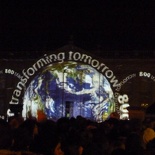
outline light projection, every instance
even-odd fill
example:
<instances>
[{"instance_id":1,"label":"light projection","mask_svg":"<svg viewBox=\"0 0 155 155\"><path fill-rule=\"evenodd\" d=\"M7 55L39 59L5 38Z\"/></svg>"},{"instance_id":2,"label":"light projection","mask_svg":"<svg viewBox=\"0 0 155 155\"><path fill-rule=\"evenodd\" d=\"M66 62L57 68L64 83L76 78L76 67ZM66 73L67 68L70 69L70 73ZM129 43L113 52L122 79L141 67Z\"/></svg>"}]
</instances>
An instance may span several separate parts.
<instances>
[{"instance_id":1,"label":"light projection","mask_svg":"<svg viewBox=\"0 0 155 155\"><path fill-rule=\"evenodd\" d=\"M127 119L128 121L129 117L129 111L126 109L131 105L129 105L128 101L129 103L129 99L127 94L123 94L125 95L119 95L118 97L118 101L120 104L120 119L126 120Z\"/></svg>"},{"instance_id":2,"label":"light projection","mask_svg":"<svg viewBox=\"0 0 155 155\"><path fill-rule=\"evenodd\" d=\"M86 118L100 122L106 120L115 109L114 95L110 85L108 81L105 76L89 65L72 61L66 61L62 63L54 63L47 66L38 74L34 78L28 86L25 92L23 103L23 108L22 115L24 118L33 117L38 117L38 112L41 111L45 114L48 119L56 120L62 117L75 117L80 115Z\"/></svg>"}]
</instances>

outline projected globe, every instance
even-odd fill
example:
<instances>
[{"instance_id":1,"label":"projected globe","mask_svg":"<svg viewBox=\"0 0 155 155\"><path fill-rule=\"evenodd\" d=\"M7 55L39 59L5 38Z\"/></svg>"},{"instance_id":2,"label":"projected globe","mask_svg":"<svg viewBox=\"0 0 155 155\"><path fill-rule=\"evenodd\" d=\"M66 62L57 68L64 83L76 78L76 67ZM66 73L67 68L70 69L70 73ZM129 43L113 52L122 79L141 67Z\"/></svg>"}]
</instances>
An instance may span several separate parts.
<instances>
[{"instance_id":1,"label":"projected globe","mask_svg":"<svg viewBox=\"0 0 155 155\"><path fill-rule=\"evenodd\" d=\"M22 115L26 118L31 116L37 118L38 116L38 111L42 111L48 119L56 120L62 117L76 117L80 115L83 117L100 122L104 121L109 117L111 113L115 111L114 95L110 85L107 79L100 73L89 65L76 63L77 62L66 62L62 63L53 64L48 66L39 73L31 82L27 88L25 92L24 98Z\"/></svg>"}]
</instances>

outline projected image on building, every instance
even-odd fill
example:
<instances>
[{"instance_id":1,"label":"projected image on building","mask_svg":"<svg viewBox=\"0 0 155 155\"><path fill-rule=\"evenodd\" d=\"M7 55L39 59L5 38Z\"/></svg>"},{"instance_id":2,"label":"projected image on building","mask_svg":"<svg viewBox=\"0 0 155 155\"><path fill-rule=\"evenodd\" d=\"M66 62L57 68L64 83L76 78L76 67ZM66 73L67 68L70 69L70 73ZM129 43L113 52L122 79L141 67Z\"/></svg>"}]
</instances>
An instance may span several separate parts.
<instances>
[{"instance_id":1,"label":"projected image on building","mask_svg":"<svg viewBox=\"0 0 155 155\"><path fill-rule=\"evenodd\" d=\"M109 83L105 76L100 73L96 70L90 66L85 64L74 62L68 61L68 62L52 64L43 69L31 82L27 88L25 92L23 105L23 109L22 113L23 117L27 118L31 116L37 118L38 114L38 111L42 111L46 115L48 119L56 120L62 117L67 117L71 118L80 115L86 118L97 121L97 122L101 122L107 119L111 113L115 111L115 107L114 98L113 92Z\"/></svg>"}]
</instances>

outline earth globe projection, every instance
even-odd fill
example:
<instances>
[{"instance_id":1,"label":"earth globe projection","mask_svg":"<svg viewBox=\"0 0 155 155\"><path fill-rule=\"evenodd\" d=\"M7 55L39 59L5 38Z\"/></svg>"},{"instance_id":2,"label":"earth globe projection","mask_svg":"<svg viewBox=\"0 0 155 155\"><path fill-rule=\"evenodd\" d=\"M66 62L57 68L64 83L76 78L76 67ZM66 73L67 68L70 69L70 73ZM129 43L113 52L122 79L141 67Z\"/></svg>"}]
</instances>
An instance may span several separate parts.
<instances>
[{"instance_id":1,"label":"earth globe projection","mask_svg":"<svg viewBox=\"0 0 155 155\"><path fill-rule=\"evenodd\" d=\"M38 74L34 77L28 86L24 94L22 116L25 118L31 117L38 118L38 112L42 111L48 119L57 120L62 117L70 117L68 118L80 116L99 122L102 122L109 118L110 114L115 111L115 107L114 96L112 89L108 81L105 76L100 73L95 69L89 65L81 63L69 61L65 61L67 62L51 64L46 67Z\"/></svg>"}]
</instances>

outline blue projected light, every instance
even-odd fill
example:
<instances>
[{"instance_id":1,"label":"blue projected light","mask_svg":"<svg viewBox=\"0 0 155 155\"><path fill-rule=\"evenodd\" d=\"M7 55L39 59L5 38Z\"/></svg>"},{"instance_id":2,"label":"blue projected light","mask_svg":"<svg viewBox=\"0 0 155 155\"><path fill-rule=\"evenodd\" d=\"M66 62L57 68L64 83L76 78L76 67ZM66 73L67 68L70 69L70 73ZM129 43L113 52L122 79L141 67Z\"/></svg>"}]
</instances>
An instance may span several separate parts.
<instances>
[{"instance_id":1,"label":"blue projected light","mask_svg":"<svg viewBox=\"0 0 155 155\"><path fill-rule=\"evenodd\" d=\"M56 120L62 117L75 117L79 115L89 119L94 120L98 122L101 122L105 120L109 117L111 113L115 111L114 95L110 85L108 81L104 76L89 65L81 64L74 62L69 61L69 62L54 64L48 66L33 79L25 92L23 105L23 109L22 113L23 117L27 118L31 116L37 118L38 111L42 111L46 115L48 119Z\"/></svg>"}]
</instances>

